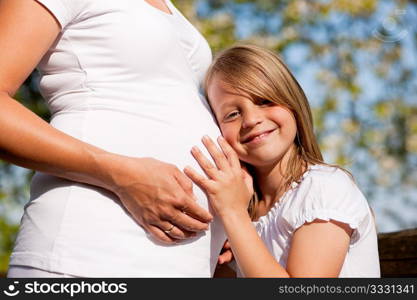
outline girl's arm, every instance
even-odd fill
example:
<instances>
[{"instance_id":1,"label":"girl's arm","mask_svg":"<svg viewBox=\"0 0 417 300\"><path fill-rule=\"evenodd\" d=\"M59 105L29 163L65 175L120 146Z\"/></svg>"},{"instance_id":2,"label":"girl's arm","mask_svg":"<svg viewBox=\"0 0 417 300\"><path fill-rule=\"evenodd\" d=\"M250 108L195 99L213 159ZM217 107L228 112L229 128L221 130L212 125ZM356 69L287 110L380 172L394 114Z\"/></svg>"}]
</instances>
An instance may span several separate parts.
<instances>
[{"instance_id":1,"label":"girl's arm","mask_svg":"<svg viewBox=\"0 0 417 300\"><path fill-rule=\"evenodd\" d=\"M198 231L206 229L211 218L210 214L196 204L192 194L192 182L179 170L174 166L149 158L133 158L110 153L74 138L54 128L12 98L15 93L58 36L61 27L47 9L34 0L0 0L0 158L20 166L78 182L99 186L115 193L137 222L155 237L162 241L169 242L192 235L192 231ZM162 231L171 228L171 224L179 225L167 235ZM186 206L187 214L181 212Z\"/></svg>"},{"instance_id":2,"label":"girl's arm","mask_svg":"<svg viewBox=\"0 0 417 300\"><path fill-rule=\"evenodd\" d=\"M236 154L222 137L218 141L222 151L208 138L204 138L203 142L216 163L216 167L197 149L193 149L192 154L206 173L207 179L188 167L184 171L193 181L205 190L213 207L223 222L234 256L242 272L245 277L337 277L343 264L349 244L351 229L345 224L332 221L327 222L318 220L303 225L294 233L286 269L281 266L271 254L256 231L247 212L247 204L253 192L250 187L252 183L245 177L245 173L241 168Z\"/></svg>"},{"instance_id":3,"label":"girl's arm","mask_svg":"<svg viewBox=\"0 0 417 300\"><path fill-rule=\"evenodd\" d=\"M252 223L247 211L237 211L235 212L229 212L228 214L221 217L224 226L236 260L239 267L244 277L289 277L288 273L275 259L271 254L261 239Z\"/></svg>"},{"instance_id":4,"label":"girl's arm","mask_svg":"<svg viewBox=\"0 0 417 300\"><path fill-rule=\"evenodd\" d=\"M352 230L347 224L332 220L326 221L317 219L312 222L306 223L295 231L291 243L287 265L287 271L294 277L338 277L344 262L349 247Z\"/></svg>"},{"instance_id":5,"label":"girl's arm","mask_svg":"<svg viewBox=\"0 0 417 300\"><path fill-rule=\"evenodd\" d=\"M352 230L347 224L334 221L326 221L316 220L310 223L306 223L295 232L292 239L286 269L281 266L271 254L257 233L247 213L242 211L240 212L230 213L222 218L235 257L241 270L245 277L338 277L344 261L349 245L350 237Z\"/></svg>"}]
</instances>

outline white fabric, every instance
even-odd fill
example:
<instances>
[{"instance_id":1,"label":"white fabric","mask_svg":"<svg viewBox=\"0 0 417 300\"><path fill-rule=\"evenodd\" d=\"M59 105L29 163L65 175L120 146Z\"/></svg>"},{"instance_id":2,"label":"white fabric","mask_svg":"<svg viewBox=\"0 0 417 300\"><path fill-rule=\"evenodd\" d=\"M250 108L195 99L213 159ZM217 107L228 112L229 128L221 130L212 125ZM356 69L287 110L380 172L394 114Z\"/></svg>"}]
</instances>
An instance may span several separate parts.
<instances>
[{"instance_id":1,"label":"white fabric","mask_svg":"<svg viewBox=\"0 0 417 300\"><path fill-rule=\"evenodd\" d=\"M373 217L369 205L357 186L345 172L338 168L321 165L312 165L305 173L299 183L293 183L291 188L274 206L266 215L259 218L254 224L259 234L273 255L282 266L286 267L292 237L296 229L306 222L310 222L316 219L327 220L334 220L348 224L353 230L349 248L339 277L380 277L380 272L376 230Z\"/></svg>"},{"instance_id":2,"label":"white fabric","mask_svg":"<svg viewBox=\"0 0 417 300\"><path fill-rule=\"evenodd\" d=\"M52 113L51 125L77 138L111 152L134 157L150 157L174 164L181 170L187 165L200 169L189 152L192 146L200 143L201 138L205 133L216 139L220 134L205 100L199 91L199 85L211 60L211 51L206 41L168 0L167 5L173 14L168 14L141 0L39 0L56 18L62 26L61 35L39 63L41 91ZM114 195L102 189L57 178L37 172L32 181L31 198L26 207L10 264L28 266L49 271L88 277L208 277L213 274L218 254L225 239L224 231L218 219L212 222L208 231L187 242L172 246L163 246L150 239L145 232L126 212ZM201 206L208 209L208 202L203 192L195 185L194 191Z\"/></svg>"},{"instance_id":3,"label":"white fabric","mask_svg":"<svg viewBox=\"0 0 417 300\"><path fill-rule=\"evenodd\" d=\"M11 266L8 271L7 276L7 278L77 278L74 276L70 275L61 273L51 272L46 271L30 267L20 266Z\"/></svg>"}]
</instances>

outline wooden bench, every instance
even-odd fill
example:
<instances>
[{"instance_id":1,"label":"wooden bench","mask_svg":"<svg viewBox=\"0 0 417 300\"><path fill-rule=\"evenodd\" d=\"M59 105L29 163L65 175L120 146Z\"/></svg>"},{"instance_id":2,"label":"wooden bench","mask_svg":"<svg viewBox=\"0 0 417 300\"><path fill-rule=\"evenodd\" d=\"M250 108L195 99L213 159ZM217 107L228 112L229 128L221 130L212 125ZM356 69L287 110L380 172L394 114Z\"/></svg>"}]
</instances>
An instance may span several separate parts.
<instances>
[{"instance_id":1,"label":"wooden bench","mask_svg":"<svg viewBox=\"0 0 417 300\"><path fill-rule=\"evenodd\" d=\"M381 270L381 277L417 277L417 228L389 233L383 233L378 235L378 243L380 260Z\"/></svg>"}]
</instances>

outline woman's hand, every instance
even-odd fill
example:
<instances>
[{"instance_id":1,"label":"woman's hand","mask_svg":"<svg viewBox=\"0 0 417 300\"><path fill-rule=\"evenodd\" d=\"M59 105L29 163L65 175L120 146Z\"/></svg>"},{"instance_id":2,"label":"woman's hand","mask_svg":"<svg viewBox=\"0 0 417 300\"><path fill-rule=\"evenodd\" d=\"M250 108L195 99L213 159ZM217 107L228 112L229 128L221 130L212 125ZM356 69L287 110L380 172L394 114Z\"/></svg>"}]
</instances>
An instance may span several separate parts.
<instances>
[{"instance_id":1,"label":"woman's hand","mask_svg":"<svg viewBox=\"0 0 417 300\"><path fill-rule=\"evenodd\" d=\"M196 232L202 231L208 229L208 224L212 219L211 214L197 204L192 188L192 183L176 166L162 162L152 158L141 158L119 157L117 163L117 169L113 168L112 173L113 186L111 189L118 196L122 203L136 221L148 232L161 241L169 243L195 236Z\"/></svg>"},{"instance_id":2,"label":"woman's hand","mask_svg":"<svg viewBox=\"0 0 417 300\"><path fill-rule=\"evenodd\" d=\"M241 167L238 156L232 148L223 137L218 137L218 142L221 148L220 150L208 136L203 137L203 143L207 149L216 164L214 166L197 147L193 147L191 153L208 177L202 176L190 167L186 167L184 171L186 175L205 191L212 206L218 215L222 218L233 212L242 211L247 211L248 204L253 194L252 177Z\"/></svg>"}]
</instances>

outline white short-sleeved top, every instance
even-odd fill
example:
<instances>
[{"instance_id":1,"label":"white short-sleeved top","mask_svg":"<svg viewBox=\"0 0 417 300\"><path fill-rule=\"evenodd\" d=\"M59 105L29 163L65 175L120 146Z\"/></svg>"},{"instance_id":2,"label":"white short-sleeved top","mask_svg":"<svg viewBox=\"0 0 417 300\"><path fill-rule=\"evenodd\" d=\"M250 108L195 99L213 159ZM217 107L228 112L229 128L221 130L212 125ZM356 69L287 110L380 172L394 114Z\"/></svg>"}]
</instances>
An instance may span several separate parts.
<instances>
[{"instance_id":1,"label":"white short-sleeved top","mask_svg":"<svg viewBox=\"0 0 417 300\"><path fill-rule=\"evenodd\" d=\"M212 59L210 48L202 36L168 0L167 4L172 14L166 13L141 0L37 0L54 15L63 29L56 41L38 64L41 91L52 113L51 125L67 134L111 152L134 157L151 157L176 165L181 170L187 165L200 168L190 154L191 146L198 144L205 133L215 139L220 133L207 104L199 89L202 78ZM226 237L217 217L210 225L210 230L189 241L173 246L163 246L150 239L142 228L128 214L114 195L103 189L65 180L37 172L32 180L30 201L26 206L10 264L29 266L49 271L89 277L158 277L207 277L212 275L217 261L217 256ZM204 208L209 209L205 194L195 185L194 190L198 203Z\"/></svg>"},{"instance_id":2,"label":"white short-sleeved top","mask_svg":"<svg viewBox=\"0 0 417 300\"><path fill-rule=\"evenodd\" d=\"M376 229L373 216L367 201L357 186L347 173L338 168L322 165L312 165L304 174L299 183L293 183L289 191L285 193L266 215L259 218L254 224L259 234L271 253L282 266L286 267L287 260L293 234L303 224L317 219L326 220L334 220L348 224L353 230L349 247L344 263L339 276L344 277L380 277L380 271Z\"/></svg>"}]
</instances>

